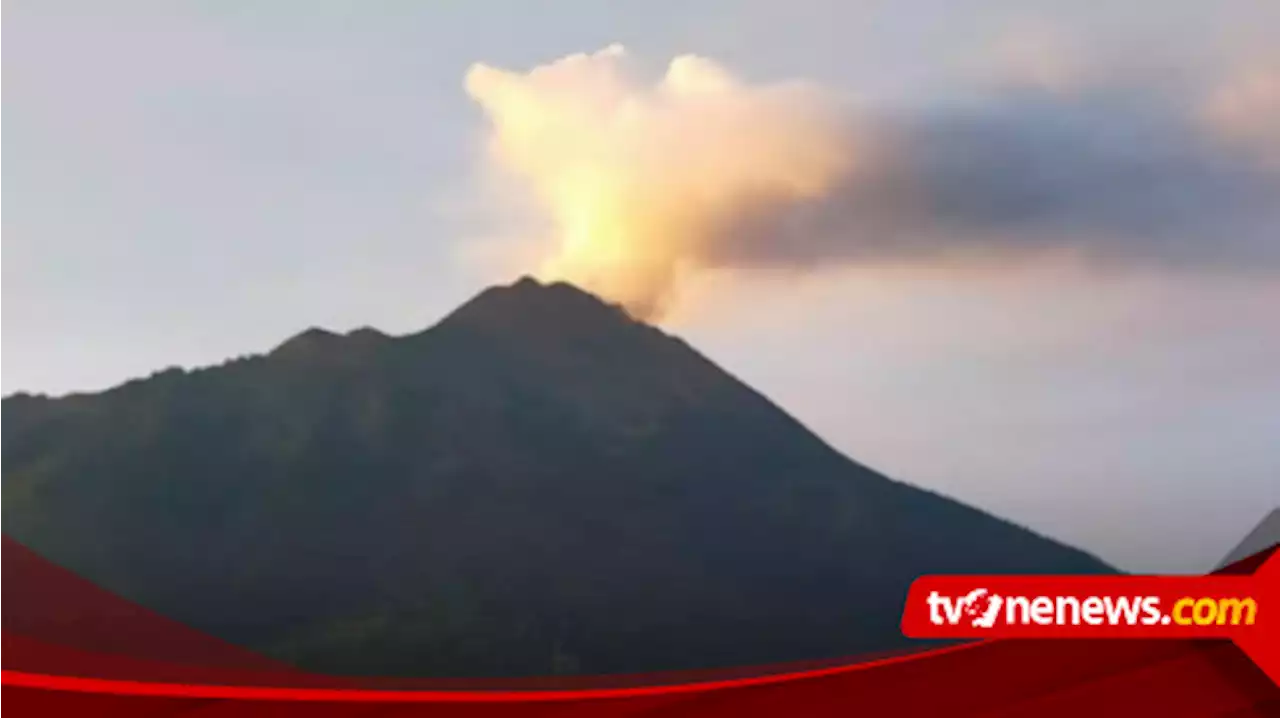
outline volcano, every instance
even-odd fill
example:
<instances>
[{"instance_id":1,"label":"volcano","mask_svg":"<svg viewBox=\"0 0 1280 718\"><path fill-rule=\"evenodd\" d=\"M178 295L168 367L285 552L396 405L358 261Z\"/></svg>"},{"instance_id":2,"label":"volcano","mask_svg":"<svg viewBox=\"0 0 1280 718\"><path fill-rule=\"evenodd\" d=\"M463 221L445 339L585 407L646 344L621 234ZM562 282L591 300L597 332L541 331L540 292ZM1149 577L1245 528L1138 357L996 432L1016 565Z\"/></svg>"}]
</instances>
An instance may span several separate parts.
<instances>
[{"instance_id":1,"label":"volcano","mask_svg":"<svg viewBox=\"0 0 1280 718\"><path fill-rule=\"evenodd\" d=\"M342 334L311 328L265 353L198 370L169 369L100 393L52 398L20 394L3 399L4 532L45 558L132 602L222 639L309 671L354 675L497 676L658 671L828 658L904 647L898 624L907 587L921 573L1099 573L1113 570L1087 554L940 495L887 478L835 451L785 412L677 339L568 284L524 280L486 290L427 330L395 338L368 328Z\"/></svg>"}]
</instances>

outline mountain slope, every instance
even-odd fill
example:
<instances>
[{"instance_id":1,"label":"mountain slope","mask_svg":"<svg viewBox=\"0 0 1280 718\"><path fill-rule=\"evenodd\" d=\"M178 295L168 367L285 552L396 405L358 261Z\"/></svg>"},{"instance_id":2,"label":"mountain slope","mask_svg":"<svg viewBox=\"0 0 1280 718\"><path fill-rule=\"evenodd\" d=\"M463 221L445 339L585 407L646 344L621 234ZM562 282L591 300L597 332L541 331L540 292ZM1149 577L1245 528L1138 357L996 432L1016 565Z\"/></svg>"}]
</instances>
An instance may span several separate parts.
<instances>
[{"instance_id":1,"label":"mountain slope","mask_svg":"<svg viewBox=\"0 0 1280 718\"><path fill-rule=\"evenodd\" d=\"M368 329L342 335L311 329L266 354L192 372L169 370L100 394L53 399L20 395L3 400L4 530L41 554L121 595L191 625L314 671L418 675L498 675L659 670L817 658L900 646L897 622L909 580L924 572L1108 572L1096 559L953 501L887 479L832 450L782 411L682 343L571 286L524 281L487 290L427 331L395 339Z\"/></svg>"}]
</instances>

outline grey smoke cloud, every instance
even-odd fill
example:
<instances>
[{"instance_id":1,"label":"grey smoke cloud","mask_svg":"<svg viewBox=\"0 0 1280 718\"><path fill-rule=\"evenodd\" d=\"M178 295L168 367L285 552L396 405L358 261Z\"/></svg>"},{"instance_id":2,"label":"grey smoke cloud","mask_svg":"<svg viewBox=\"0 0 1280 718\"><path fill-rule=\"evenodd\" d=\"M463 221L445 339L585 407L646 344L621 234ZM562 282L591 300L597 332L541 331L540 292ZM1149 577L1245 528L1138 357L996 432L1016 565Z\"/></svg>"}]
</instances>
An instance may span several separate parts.
<instances>
[{"instance_id":1,"label":"grey smoke cloud","mask_svg":"<svg viewBox=\"0 0 1280 718\"><path fill-rule=\"evenodd\" d=\"M1195 121L1194 108L1173 100L1148 97L1133 89L1107 88L1068 94L1045 89L1025 88L993 93L967 106L878 117L859 142L873 146L872 159L841 178L818 201L799 203L757 201L721 229L724 238L711 243L713 263L807 266L872 259L1011 258L1047 251L1070 252L1086 260L1192 269L1273 271L1280 268L1280 174L1262 159L1261 149L1228 143Z\"/></svg>"}]
</instances>

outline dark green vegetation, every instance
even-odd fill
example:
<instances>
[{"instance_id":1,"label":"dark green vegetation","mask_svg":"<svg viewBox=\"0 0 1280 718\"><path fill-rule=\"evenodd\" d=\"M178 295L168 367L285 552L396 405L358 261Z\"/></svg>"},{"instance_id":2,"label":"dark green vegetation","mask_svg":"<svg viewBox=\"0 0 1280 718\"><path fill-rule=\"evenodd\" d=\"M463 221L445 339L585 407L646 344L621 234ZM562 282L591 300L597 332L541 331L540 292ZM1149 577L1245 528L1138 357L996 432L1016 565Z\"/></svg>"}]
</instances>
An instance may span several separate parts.
<instances>
[{"instance_id":1,"label":"dark green vegetation","mask_svg":"<svg viewBox=\"0 0 1280 718\"><path fill-rule=\"evenodd\" d=\"M443 676L635 671L746 664L845 655L903 645L897 626L909 581L923 572L1109 572L1092 557L945 498L888 479L838 454L775 406L677 340L568 285L522 282L486 291L428 331L395 339L366 329L343 335L310 329L268 354L196 371L168 370L99 394L49 398L18 395L3 400L3 527L7 534L108 589L200 629L319 671Z\"/></svg>"}]
</instances>

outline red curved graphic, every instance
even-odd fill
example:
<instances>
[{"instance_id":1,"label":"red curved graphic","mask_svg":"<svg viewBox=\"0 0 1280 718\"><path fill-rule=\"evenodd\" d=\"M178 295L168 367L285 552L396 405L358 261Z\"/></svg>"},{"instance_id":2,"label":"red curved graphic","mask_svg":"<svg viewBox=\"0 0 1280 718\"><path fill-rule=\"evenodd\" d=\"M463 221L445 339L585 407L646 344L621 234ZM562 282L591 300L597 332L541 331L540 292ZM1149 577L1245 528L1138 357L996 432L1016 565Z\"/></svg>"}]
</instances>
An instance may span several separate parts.
<instances>
[{"instance_id":1,"label":"red curved graphic","mask_svg":"<svg viewBox=\"0 0 1280 718\"><path fill-rule=\"evenodd\" d=\"M141 609L54 566L6 539L3 570L7 579L39 581L44 601L13 621L5 610L3 696L20 715L71 714L102 715L415 715L430 711L430 715L846 715L853 707L866 714L1051 716L1056 715L1265 715L1280 710L1280 690L1240 649L1228 641L1134 640L995 640L843 664L760 670L752 674L635 685L646 677L527 682L528 689L514 690L509 682L469 682L473 690L440 690L442 682L349 679L306 674L222 642ZM1238 574L1256 569L1275 548L1225 569ZM80 615L78 623L70 626L57 616Z\"/></svg>"}]
</instances>

